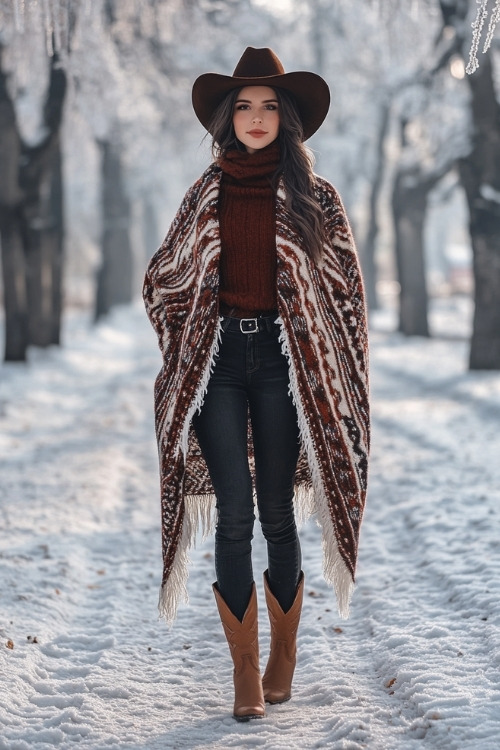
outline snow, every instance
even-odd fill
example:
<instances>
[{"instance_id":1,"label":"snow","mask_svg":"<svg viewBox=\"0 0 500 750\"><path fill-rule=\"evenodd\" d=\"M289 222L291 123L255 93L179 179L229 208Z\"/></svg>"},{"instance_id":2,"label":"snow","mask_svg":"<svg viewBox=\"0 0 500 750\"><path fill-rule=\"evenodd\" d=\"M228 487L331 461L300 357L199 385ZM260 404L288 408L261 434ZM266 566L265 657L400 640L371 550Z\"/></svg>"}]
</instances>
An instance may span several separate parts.
<instances>
[{"instance_id":1,"label":"snow","mask_svg":"<svg viewBox=\"0 0 500 750\"><path fill-rule=\"evenodd\" d=\"M31 352L30 364L0 366L1 544L0 670L0 750L39 750L51 748L138 749L233 748L368 750L495 750L500 744L500 613L499 456L500 372L466 372L469 307L459 299L434 308L432 320L435 339L406 339L392 332L389 314L374 315L371 338L372 394L374 425L370 493L362 531L357 585L348 622L339 619L332 592L322 580L319 529L311 522L301 529L306 587L293 700L267 709L267 718L241 725L232 719L231 664L213 598L213 538L201 543L192 553L189 605L183 605L171 631L157 618L156 607L161 570L157 462L152 413L152 386L160 361L154 336L140 305L119 310L94 330L80 314L66 321L65 348ZM254 555L259 595L263 665L269 641L260 574L265 567L264 540L256 533Z\"/></svg>"}]
</instances>

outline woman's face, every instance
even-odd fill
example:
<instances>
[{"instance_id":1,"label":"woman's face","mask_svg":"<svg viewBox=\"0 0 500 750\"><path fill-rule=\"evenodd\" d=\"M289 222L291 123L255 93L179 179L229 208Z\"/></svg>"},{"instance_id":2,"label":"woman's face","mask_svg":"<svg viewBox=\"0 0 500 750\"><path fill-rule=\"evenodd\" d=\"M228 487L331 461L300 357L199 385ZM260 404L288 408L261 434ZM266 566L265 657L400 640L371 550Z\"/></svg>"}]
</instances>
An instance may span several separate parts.
<instances>
[{"instance_id":1,"label":"woman's face","mask_svg":"<svg viewBox=\"0 0 500 750\"><path fill-rule=\"evenodd\" d=\"M272 88L264 86L248 86L241 90L234 105L233 124L236 136L241 143L243 143L249 153L254 153L272 143L278 136L280 121L276 94Z\"/></svg>"}]
</instances>

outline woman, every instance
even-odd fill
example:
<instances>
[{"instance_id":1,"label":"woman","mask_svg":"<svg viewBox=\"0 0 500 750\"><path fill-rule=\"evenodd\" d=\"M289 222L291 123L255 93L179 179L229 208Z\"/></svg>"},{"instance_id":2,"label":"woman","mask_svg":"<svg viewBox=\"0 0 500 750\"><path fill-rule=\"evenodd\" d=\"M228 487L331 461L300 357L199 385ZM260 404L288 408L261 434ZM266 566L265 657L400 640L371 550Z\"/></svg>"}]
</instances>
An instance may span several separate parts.
<instances>
[{"instance_id":1,"label":"woman","mask_svg":"<svg viewBox=\"0 0 500 750\"><path fill-rule=\"evenodd\" d=\"M287 73L271 49L246 48L232 76L207 73L197 79L193 87L193 107L199 119L212 136L215 161L187 193L164 242L149 264L143 289L147 311L158 336L164 362L155 384L155 405L161 476L164 573L160 598L160 613L172 622L180 593L185 593L187 551L199 525L210 529L212 501L216 498L215 570L214 594L234 662L234 718L243 721L265 715L265 702L278 703L290 699L304 582L295 513L302 519L315 512L323 529L325 578L335 586L341 616L347 616L354 578L359 532L366 490L369 425L367 381L367 339L363 289L350 228L337 192L329 183L313 174L311 160L303 142L317 130L327 114L330 99L327 83L311 72ZM264 587L271 628L271 651L263 678L259 670L256 594L251 556L255 498L268 553L268 569L264 574Z\"/></svg>"}]
</instances>

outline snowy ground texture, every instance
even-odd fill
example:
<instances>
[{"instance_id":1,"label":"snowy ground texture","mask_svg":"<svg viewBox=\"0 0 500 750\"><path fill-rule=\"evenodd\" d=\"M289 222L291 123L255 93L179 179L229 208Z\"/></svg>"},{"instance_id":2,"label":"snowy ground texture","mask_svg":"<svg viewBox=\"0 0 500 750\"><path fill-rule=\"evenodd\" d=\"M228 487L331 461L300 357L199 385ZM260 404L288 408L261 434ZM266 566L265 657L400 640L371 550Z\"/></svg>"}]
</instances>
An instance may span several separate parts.
<instances>
[{"instance_id":1,"label":"snowy ground texture","mask_svg":"<svg viewBox=\"0 0 500 750\"><path fill-rule=\"evenodd\" d=\"M213 539L206 540L192 553L189 606L182 606L172 631L157 619L156 607L160 573L158 478L152 416L152 383L160 362L155 341L141 307L122 310L92 332L79 320L67 324L65 349L32 353L29 366L0 366L1 547L0 556L0 750L40 750L54 747L133 750L237 748L362 750L414 750L418 748L497 750L500 745L500 373L467 373L467 342L446 334L466 329L463 305L456 302L433 314L436 339L408 341L391 332L383 316L373 322L372 359L374 433L370 493L362 534L357 585L349 621L338 620L332 592L322 580L319 530L313 522L302 529L306 590L293 699L289 703L268 708L267 718L241 725L232 719L231 663L212 595ZM257 534L254 547L259 589L263 663L269 642L260 575L265 566L264 544Z\"/></svg>"}]
</instances>

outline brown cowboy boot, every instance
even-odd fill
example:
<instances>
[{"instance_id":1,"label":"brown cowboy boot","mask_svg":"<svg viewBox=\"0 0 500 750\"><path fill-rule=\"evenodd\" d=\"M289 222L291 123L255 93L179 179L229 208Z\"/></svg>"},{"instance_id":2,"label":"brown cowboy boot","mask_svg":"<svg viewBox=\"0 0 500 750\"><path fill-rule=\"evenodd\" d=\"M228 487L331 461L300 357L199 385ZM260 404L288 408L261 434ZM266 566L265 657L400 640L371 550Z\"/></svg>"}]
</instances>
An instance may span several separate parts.
<instances>
[{"instance_id":1,"label":"brown cowboy boot","mask_svg":"<svg viewBox=\"0 0 500 750\"><path fill-rule=\"evenodd\" d=\"M217 585L213 583L213 588L217 605L234 664L234 670L233 674L235 693L233 716L237 721L247 721L252 718L260 718L265 716L265 704L263 694L259 663L257 604L255 584L252 585L252 593L242 623L235 617L225 602L218 590Z\"/></svg>"},{"instance_id":2,"label":"brown cowboy boot","mask_svg":"<svg viewBox=\"0 0 500 750\"><path fill-rule=\"evenodd\" d=\"M262 682L265 701L272 704L285 702L291 698L291 686L296 663L296 639L301 613L304 585L304 574L301 573L294 601L290 609L285 614L270 589L266 570L264 574L264 583L266 599L271 627L270 655Z\"/></svg>"}]
</instances>

